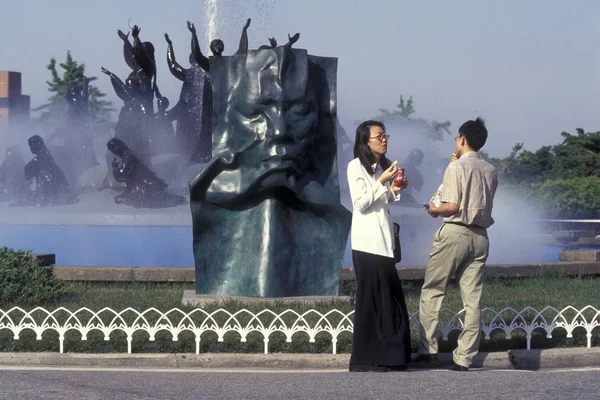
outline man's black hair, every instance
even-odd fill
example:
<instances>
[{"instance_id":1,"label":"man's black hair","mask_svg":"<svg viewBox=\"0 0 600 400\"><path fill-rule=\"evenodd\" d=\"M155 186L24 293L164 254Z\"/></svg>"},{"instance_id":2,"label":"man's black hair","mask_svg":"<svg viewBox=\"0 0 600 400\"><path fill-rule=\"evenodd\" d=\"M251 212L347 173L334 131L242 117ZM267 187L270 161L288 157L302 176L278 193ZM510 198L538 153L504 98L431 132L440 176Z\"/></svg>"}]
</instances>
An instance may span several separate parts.
<instances>
[{"instance_id":1,"label":"man's black hair","mask_svg":"<svg viewBox=\"0 0 600 400\"><path fill-rule=\"evenodd\" d=\"M467 121L460 126L458 133L465 138L470 148L476 151L480 150L486 142L488 134L487 130L485 126L485 122L483 118L477 117L475 121L471 120Z\"/></svg>"}]
</instances>

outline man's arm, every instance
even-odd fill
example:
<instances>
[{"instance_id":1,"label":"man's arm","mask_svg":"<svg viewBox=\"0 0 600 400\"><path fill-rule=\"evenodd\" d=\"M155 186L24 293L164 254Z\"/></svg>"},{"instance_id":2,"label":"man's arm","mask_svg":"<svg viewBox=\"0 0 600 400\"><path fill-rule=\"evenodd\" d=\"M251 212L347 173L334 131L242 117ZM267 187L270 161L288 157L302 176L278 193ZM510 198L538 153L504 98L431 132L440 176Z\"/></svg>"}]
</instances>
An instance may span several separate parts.
<instances>
[{"instance_id":1,"label":"man's arm","mask_svg":"<svg viewBox=\"0 0 600 400\"><path fill-rule=\"evenodd\" d=\"M436 218L440 216L445 217L451 217L459 211L459 205L449 202L445 202L439 207L435 207L434 203L430 203L428 208L428 212L432 217Z\"/></svg>"},{"instance_id":2,"label":"man's arm","mask_svg":"<svg viewBox=\"0 0 600 400\"><path fill-rule=\"evenodd\" d=\"M454 161L457 159L454 153L452 155L452 159L444 174L442 195L441 196L442 204L437 208L433 202L430 202L427 210L430 216L436 218L440 216L445 217L450 217L458 213L460 209L459 204L461 203L462 185L458 164Z\"/></svg>"}]
</instances>

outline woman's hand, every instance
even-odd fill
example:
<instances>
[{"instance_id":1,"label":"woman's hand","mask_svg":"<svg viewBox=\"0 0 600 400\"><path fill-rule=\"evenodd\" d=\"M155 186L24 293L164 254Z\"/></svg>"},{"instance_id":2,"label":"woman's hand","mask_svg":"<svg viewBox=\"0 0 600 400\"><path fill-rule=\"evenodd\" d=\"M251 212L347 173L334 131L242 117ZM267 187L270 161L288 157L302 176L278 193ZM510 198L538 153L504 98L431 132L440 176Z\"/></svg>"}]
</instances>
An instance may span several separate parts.
<instances>
[{"instance_id":1,"label":"woman's hand","mask_svg":"<svg viewBox=\"0 0 600 400\"><path fill-rule=\"evenodd\" d=\"M385 184L385 183L394 179L397 173L397 161L394 161L389 168L384 171L378 179L378 180L381 184Z\"/></svg>"},{"instance_id":2,"label":"woman's hand","mask_svg":"<svg viewBox=\"0 0 600 400\"><path fill-rule=\"evenodd\" d=\"M406 189L408 186L408 178L405 176L403 180L400 185L401 186L396 186L394 181L391 187L393 192L396 193L400 192L402 190Z\"/></svg>"}]
</instances>

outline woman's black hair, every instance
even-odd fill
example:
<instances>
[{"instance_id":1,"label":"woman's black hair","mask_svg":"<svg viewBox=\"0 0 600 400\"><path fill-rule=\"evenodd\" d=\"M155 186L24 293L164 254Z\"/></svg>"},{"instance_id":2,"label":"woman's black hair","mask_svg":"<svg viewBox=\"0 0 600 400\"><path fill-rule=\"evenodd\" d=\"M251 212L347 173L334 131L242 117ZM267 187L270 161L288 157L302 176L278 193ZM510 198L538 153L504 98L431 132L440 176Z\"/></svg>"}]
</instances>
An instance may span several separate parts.
<instances>
[{"instance_id":1,"label":"woman's black hair","mask_svg":"<svg viewBox=\"0 0 600 400\"><path fill-rule=\"evenodd\" d=\"M374 175L375 171L372 166L375 162L375 157L372 151L368 145L368 143L370 136L370 128L373 126L377 126L381 128L385 131L385 125L381 122L372 120L368 120L363 122L357 127L354 148L354 157L359 159L364 168L372 175ZM390 160L383 156L378 160L383 170L386 170L391 164Z\"/></svg>"}]
</instances>

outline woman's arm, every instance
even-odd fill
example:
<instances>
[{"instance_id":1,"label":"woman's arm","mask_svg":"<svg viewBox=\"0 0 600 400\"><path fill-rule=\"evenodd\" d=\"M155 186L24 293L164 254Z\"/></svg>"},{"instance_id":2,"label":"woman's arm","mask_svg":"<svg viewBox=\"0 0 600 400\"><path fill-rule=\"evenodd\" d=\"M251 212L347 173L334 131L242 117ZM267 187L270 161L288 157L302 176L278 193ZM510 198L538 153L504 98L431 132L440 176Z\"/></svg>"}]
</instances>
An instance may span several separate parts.
<instances>
[{"instance_id":1,"label":"woman's arm","mask_svg":"<svg viewBox=\"0 0 600 400\"><path fill-rule=\"evenodd\" d=\"M392 185L391 185L387 187L388 191L388 203L390 203L396 201L400 201L401 196L400 191L394 191Z\"/></svg>"},{"instance_id":2,"label":"woman's arm","mask_svg":"<svg viewBox=\"0 0 600 400\"><path fill-rule=\"evenodd\" d=\"M355 210L363 213L369 209L373 203L380 199L385 195L388 195L388 188L383 184L381 184L378 180L373 187L367 183L366 178L367 173L364 168L360 163L351 162L348 166L347 174L351 198Z\"/></svg>"}]
</instances>

